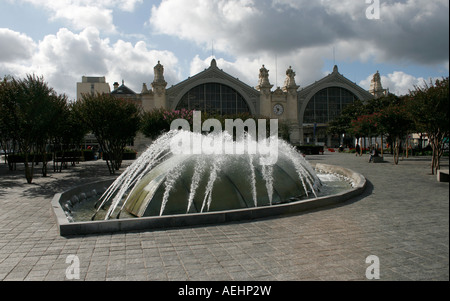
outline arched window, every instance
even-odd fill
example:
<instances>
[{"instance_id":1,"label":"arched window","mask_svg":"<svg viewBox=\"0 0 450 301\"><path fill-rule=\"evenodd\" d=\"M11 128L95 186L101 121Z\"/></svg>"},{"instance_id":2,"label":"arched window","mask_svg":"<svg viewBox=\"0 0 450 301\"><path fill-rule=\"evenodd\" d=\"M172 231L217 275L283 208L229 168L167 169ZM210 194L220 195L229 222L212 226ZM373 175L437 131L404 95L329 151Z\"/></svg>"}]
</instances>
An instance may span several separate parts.
<instances>
[{"instance_id":1,"label":"arched window","mask_svg":"<svg viewBox=\"0 0 450 301\"><path fill-rule=\"evenodd\" d=\"M318 92L312 97L307 106L305 110L304 119L304 123L314 123L325 124L335 119L345 107L349 104L353 103L357 98L353 93L346 89L338 87L330 87L322 90Z\"/></svg>"},{"instance_id":2,"label":"arched window","mask_svg":"<svg viewBox=\"0 0 450 301\"><path fill-rule=\"evenodd\" d=\"M217 83L208 83L196 86L184 95L177 106L177 110L184 108L190 110L197 110L210 113L217 113L223 115L242 113L250 113L250 109L244 98L239 93L229 86Z\"/></svg>"}]
</instances>

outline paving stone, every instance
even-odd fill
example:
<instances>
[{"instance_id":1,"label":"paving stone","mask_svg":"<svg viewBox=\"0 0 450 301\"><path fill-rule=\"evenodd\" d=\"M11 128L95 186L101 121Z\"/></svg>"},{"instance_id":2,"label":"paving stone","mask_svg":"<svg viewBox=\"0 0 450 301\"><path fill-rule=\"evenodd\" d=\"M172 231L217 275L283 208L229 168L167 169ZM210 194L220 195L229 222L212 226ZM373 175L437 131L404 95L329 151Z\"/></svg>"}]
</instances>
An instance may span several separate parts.
<instances>
[{"instance_id":1,"label":"paving stone","mask_svg":"<svg viewBox=\"0 0 450 301\"><path fill-rule=\"evenodd\" d=\"M405 159L396 166L389 155L385 156L385 163L368 165L366 157L356 157L351 155L327 152L323 155L305 157L309 162L339 165L352 169L364 175L368 181L368 188L362 195L344 204L295 215L222 225L130 233L95 235L65 238L58 235L55 222L50 212L50 201L54 194L89 182L112 178L103 162L83 162L60 173L44 178L36 174L33 185L26 185L19 165L17 171L10 172L5 164L0 164L0 280L31 281L66 281L67 255L77 255L80 260L80 281L112 281L123 280L146 281L189 280L193 281L212 280L274 280L279 281L302 280L366 280L365 273L369 265L365 261L370 254L380 258L380 280L449 280L449 184L437 182L435 176L429 175L430 157ZM442 165L448 167L448 158L444 158Z\"/></svg>"}]
</instances>

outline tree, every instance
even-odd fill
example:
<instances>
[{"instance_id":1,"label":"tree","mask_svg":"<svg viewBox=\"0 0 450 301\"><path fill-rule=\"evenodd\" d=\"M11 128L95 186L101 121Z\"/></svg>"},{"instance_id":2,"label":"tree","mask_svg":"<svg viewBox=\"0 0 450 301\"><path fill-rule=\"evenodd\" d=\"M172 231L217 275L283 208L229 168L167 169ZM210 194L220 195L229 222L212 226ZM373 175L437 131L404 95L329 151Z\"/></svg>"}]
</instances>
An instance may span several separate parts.
<instances>
[{"instance_id":1,"label":"tree","mask_svg":"<svg viewBox=\"0 0 450 301\"><path fill-rule=\"evenodd\" d=\"M47 173L46 165L47 167L46 148L51 132L54 127L54 120L59 113L60 109L63 105L65 98L57 95L55 91L44 82L43 77L38 77L34 75L27 75L27 77L19 80L13 79L12 83L14 92L11 99L15 105L14 113L15 125L15 130L17 134L17 138L19 150L24 155L25 175L28 183L32 184L35 163L40 156L43 165L42 172L45 177Z\"/></svg>"},{"instance_id":2,"label":"tree","mask_svg":"<svg viewBox=\"0 0 450 301\"><path fill-rule=\"evenodd\" d=\"M74 108L77 113L80 121L85 123L88 128L96 137L102 150L110 173L115 175L115 171L120 169L122 161L125 146L134 139L140 126L141 114L141 110L136 104L129 100L117 98L110 94L98 94L94 95L86 94L75 104Z\"/></svg>"},{"instance_id":3,"label":"tree","mask_svg":"<svg viewBox=\"0 0 450 301\"><path fill-rule=\"evenodd\" d=\"M394 162L397 165L399 161L399 155L401 140L412 130L413 124L407 109L404 99L392 95L391 100L387 106L383 108L378 112L374 114L376 125L379 129L379 133L386 136L393 146Z\"/></svg>"},{"instance_id":4,"label":"tree","mask_svg":"<svg viewBox=\"0 0 450 301\"><path fill-rule=\"evenodd\" d=\"M63 95L57 95L55 91L44 82L43 78L35 75L27 75L26 78L17 80L11 77L5 77L3 81L0 85L0 134L3 148L8 150L8 161L10 169L12 170L17 161L25 163L25 175L28 183L32 183L35 165L38 161L42 162L42 172L43 176L47 176L47 149L51 137L55 134L55 129L66 120L59 117L67 104L67 98ZM15 154L19 150L19 157Z\"/></svg>"},{"instance_id":5,"label":"tree","mask_svg":"<svg viewBox=\"0 0 450 301\"><path fill-rule=\"evenodd\" d=\"M191 111L184 109L172 111L161 108L146 112L142 116L141 132L147 137L154 139L165 133L170 131L170 126L172 122L177 119L184 119L188 121L192 127L193 119L193 111Z\"/></svg>"},{"instance_id":6,"label":"tree","mask_svg":"<svg viewBox=\"0 0 450 301\"><path fill-rule=\"evenodd\" d=\"M414 90L410 92L409 98L407 101L408 110L411 114L413 120L418 131L427 134L432 148L432 174L435 174L440 167L440 159L443 153L444 146L443 139L449 136L449 78L447 77L428 84L426 83L422 86L415 86Z\"/></svg>"},{"instance_id":7,"label":"tree","mask_svg":"<svg viewBox=\"0 0 450 301\"><path fill-rule=\"evenodd\" d=\"M57 134L57 130L63 126L66 122L64 113L66 109L67 103L67 97L64 95L59 95L53 94L48 100L48 104L46 108L46 113L45 120L42 125L40 134L37 138L37 142L36 147L38 153L42 158L42 175L47 177L47 166L49 150L49 146L51 145L51 142Z\"/></svg>"},{"instance_id":8,"label":"tree","mask_svg":"<svg viewBox=\"0 0 450 301\"><path fill-rule=\"evenodd\" d=\"M56 117L53 131L52 140L54 156L54 171L59 171L61 173L66 153L73 151L79 151L78 147L85 136L89 131L85 123L79 120L75 111L73 103L67 102L61 109L60 114ZM61 158L61 163L58 169L56 159Z\"/></svg>"},{"instance_id":9,"label":"tree","mask_svg":"<svg viewBox=\"0 0 450 301\"><path fill-rule=\"evenodd\" d=\"M13 155L17 148L18 134L17 127L18 129L18 123L16 111L15 92L14 85L11 77L5 77L0 84L0 142L1 148L5 153L5 161L9 153ZM8 160L10 170L14 169L13 168L13 164Z\"/></svg>"},{"instance_id":10,"label":"tree","mask_svg":"<svg viewBox=\"0 0 450 301\"><path fill-rule=\"evenodd\" d=\"M357 138L364 137L371 137L378 136L380 134L376 118L376 114L364 114L351 121L351 126L349 130L350 134Z\"/></svg>"},{"instance_id":11,"label":"tree","mask_svg":"<svg viewBox=\"0 0 450 301\"><path fill-rule=\"evenodd\" d=\"M328 130L327 130L329 134L335 134L340 137L344 134L351 135L357 139L361 138L362 132L355 128L351 121L356 120L358 117L363 115L366 113L366 109L362 101L356 99L355 102L346 106L342 111L341 114L332 121L329 124Z\"/></svg>"}]
</instances>

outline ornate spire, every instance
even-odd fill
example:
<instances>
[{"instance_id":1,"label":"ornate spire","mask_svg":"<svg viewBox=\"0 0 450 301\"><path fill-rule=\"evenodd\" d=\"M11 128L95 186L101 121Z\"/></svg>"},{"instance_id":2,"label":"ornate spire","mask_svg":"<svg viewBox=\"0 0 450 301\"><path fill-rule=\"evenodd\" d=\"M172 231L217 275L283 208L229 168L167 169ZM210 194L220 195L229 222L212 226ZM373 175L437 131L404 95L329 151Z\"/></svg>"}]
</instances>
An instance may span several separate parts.
<instances>
[{"instance_id":1,"label":"ornate spire","mask_svg":"<svg viewBox=\"0 0 450 301\"><path fill-rule=\"evenodd\" d=\"M259 79L259 86L263 87L270 86L271 86L270 82L269 81L269 70L266 69L264 65L263 64L261 70L260 68Z\"/></svg>"},{"instance_id":2,"label":"ornate spire","mask_svg":"<svg viewBox=\"0 0 450 301\"><path fill-rule=\"evenodd\" d=\"M141 94L142 92L142 94L146 94L150 92L147 87L146 83L143 83Z\"/></svg>"},{"instance_id":3,"label":"ornate spire","mask_svg":"<svg viewBox=\"0 0 450 301\"><path fill-rule=\"evenodd\" d=\"M369 92L377 98L381 97L385 95L387 90L382 88L381 78L378 70L373 76L372 80L371 81Z\"/></svg>"},{"instance_id":4,"label":"ornate spire","mask_svg":"<svg viewBox=\"0 0 450 301\"><path fill-rule=\"evenodd\" d=\"M214 67L217 68L217 63L215 59L213 58L211 62L210 67Z\"/></svg>"},{"instance_id":5,"label":"ornate spire","mask_svg":"<svg viewBox=\"0 0 450 301\"><path fill-rule=\"evenodd\" d=\"M158 63L154 68L154 80L152 84L151 84L155 93L159 96L163 95L165 93L165 89L167 85L167 83L164 78L164 69L163 65L160 64L159 60Z\"/></svg>"},{"instance_id":6,"label":"ornate spire","mask_svg":"<svg viewBox=\"0 0 450 301\"><path fill-rule=\"evenodd\" d=\"M295 78L296 74L293 70L291 66L289 66L289 67L286 71L286 78L284 84L283 90L292 89L290 88L298 89L298 87L295 81Z\"/></svg>"},{"instance_id":7,"label":"ornate spire","mask_svg":"<svg viewBox=\"0 0 450 301\"><path fill-rule=\"evenodd\" d=\"M160 64L160 61L158 61L158 63L154 68L154 82L152 83L163 84L168 84L165 82L164 75L164 66Z\"/></svg>"},{"instance_id":8,"label":"ornate spire","mask_svg":"<svg viewBox=\"0 0 450 301\"><path fill-rule=\"evenodd\" d=\"M335 65L334 64L333 73L338 73L338 67L339 66Z\"/></svg>"}]
</instances>

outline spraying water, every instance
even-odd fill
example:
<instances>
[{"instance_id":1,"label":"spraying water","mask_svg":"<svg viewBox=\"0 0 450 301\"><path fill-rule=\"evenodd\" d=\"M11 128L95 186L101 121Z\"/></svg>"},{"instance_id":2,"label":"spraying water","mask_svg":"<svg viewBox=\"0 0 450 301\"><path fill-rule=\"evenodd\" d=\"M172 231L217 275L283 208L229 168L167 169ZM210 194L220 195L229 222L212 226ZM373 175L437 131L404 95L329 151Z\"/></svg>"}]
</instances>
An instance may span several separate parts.
<instances>
[{"instance_id":1,"label":"spraying water","mask_svg":"<svg viewBox=\"0 0 450 301\"><path fill-rule=\"evenodd\" d=\"M195 154L195 141L201 141L203 135L186 131L170 131L159 138L130 166L124 171L102 196L97 204L97 212L111 203L104 219L109 219L118 211L118 216L124 210L138 217L207 212L264 206L285 202L292 198L300 198L311 193L315 195L321 183L310 164L289 144L280 140L270 152L236 154L228 151L233 150L250 149L250 143L256 143L256 148L267 149L267 140L255 142L249 135L240 141L233 141L229 135L208 140L208 154ZM183 154L173 154L172 150L174 138L178 141L192 141L190 150L183 150ZM267 160L268 155L273 155L275 150L277 155L277 160Z\"/></svg>"}]
</instances>

